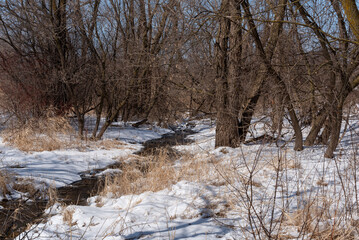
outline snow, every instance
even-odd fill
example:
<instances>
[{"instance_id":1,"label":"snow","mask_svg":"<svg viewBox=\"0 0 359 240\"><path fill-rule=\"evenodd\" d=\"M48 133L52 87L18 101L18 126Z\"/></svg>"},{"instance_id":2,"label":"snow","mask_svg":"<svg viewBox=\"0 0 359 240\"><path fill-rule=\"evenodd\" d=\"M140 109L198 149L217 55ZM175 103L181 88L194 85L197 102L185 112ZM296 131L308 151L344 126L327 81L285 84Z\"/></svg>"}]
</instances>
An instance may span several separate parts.
<instances>
[{"instance_id":1,"label":"snow","mask_svg":"<svg viewBox=\"0 0 359 240\"><path fill-rule=\"evenodd\" d=\"M77 148L51 151L35 152L26 153L6 145L0 136L0 167L19 177L30 178L40 185L43 184L54 187L62 187L76 181L81 180L80 173L95 169L103 168L114 163L121 158L125 158L138 151L142 148L141 143L153 139L160 138L162 134L171 132L171 130L164 129L157 127L152 127L144 126L140 128L126 127L123 123L116 126L110 127L106 133L103 139L117 139L125 144L114 149L106 149L99 147L91 148L91 142L80 149Z\"/></svg>"},{"instance_id":2,"label":"snow","mask_svg":"<svg viewBox=\"0 0 359 240\"><path fill-rule=\"evenodd\" d=\"M133 195L123 196L117 199L101 198L103 205L97 208L97 197L93 197L89 199L89 206L78 206L58 207L56 215L50 218L48 222L37 226L38 231L41 231L41 236L37 236L35 231L29 237L39 239L47 239L58 237L61 239L71 238L96 239L96 237L108 236L102 239L136 239L140 238L153 239L215 239L224 237L227 239L233 239L230 235L230 229L220 225L216 220L206 215L206 205L211 197L215 197L218 193L218 189L213 189L211 193L205 191L205 186L199 184L182 181L176 184L170 189L166 189L155 193L151 192L146 192L139 195ZM62 214L66 209L73 212L72 222L77 223L73 226L64 224Z\"/></svg>"},{"instance_id":3,"label":"snow","mask_svg":"<svg viewBox=\"0 0 359 240\"><path fill-rule=\"evenodd\" d=\"M357 162L359 136L357 121L350 120L345 134L337 150L335 159L324 159L325 146L307 147L301 152L293 152L293 142L289 142L280 149L274 144L245 144L238 148L214 148L215 126L210 119L193 122L193 129L197 133L187 137L195 141L188 145L174 147L180 152L191 155L195 161L206 163L205 175L195 179L183 179L169 187L157 192L147 192L116 197L110 193L105 196L95 196L88 199L88 206L63 206L58 203L45 211L50 215L46 221L34 226L28 231L19 236L19 240L26 235L30 239L253 239L251 229L258 227L262 238L266 238L263 227L289 239L304 238L311 238L310 234L303 232L299 223L304 219L305 209L310 216L322 216L318 222L310 222L319 231L324 231L335 225L335 228L346 227L345 215L350 213L352 221L358 219ZM141 148L141 143L172 131L148 126L137 129L121 124L113 129L105 136L110 139L116 138L127 143L120 149L97 149L81 152L75 149L46 152L25 153L1 144L0 149L4 157L2 161L3 166L18 165L23 168L11 168L19 176L30 176L34 179L58 186L63 186L79 179L79 173L94 168L100 168L112 163L119 157L125 158ZM250 130L253 136L263 135L264 124L258 123ZM180 158L175 163L175 168L181 172L189 163ZM116 170L107 170L99 174L110 174ZM285 140L289 140L293 137L288 133ZM354 230L351 236L358 237Z\"/></svg>"}]
</instances>

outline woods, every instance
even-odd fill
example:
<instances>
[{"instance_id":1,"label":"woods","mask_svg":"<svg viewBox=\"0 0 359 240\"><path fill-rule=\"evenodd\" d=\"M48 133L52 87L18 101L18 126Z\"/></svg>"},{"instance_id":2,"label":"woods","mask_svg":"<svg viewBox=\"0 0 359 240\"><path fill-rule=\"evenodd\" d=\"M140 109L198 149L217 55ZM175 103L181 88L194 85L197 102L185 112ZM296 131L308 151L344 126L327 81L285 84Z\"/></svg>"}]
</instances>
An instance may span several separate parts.
<instances>
[{"instance_id":1,"label":"woods","mask_svg":"<svg viewBox=\"0 0 359 240\"><path fill-rule=\"evenodd\" d=\"M325 157L332 158L340 140L340 132L344 118L350 107L357 99L359 52L359 12L354 0L307 1L289 0L264 1L234 0L179 1L175 0L116 0L74 1L58 0L27 1L0 0L0 74L1 106L6 116L23 125L31 119L46 116L50 108L57 115L72 115L77 118L79 138L87 137L86 126L86 116L91 115L97 120L91 135L93 140L101 139L109 126L119 119L126 121L156 121L160 123L170 123L186 116L208 115L216 118L216 146L238 147L250 138L250 126L255 117L262 116L269 120L271 137L280 140L282 135L282 126L287 121L291 124L295 141L294 149L300 151L305 146L320 144L327 145ZM306 125L310 127L308 133L301 132Z\"/></svg>"}]
</instances>

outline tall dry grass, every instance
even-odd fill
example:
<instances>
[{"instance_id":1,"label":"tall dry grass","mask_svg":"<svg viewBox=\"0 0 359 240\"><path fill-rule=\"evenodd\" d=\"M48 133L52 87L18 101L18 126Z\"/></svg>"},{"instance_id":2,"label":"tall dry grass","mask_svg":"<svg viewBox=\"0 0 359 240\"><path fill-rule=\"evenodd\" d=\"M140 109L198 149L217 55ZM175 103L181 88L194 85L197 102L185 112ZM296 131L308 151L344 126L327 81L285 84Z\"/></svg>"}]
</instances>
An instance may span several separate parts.
<instances>
[{"instance_id":1,"label":"tall dry grass","mask_svg":"<svg viewBox=\"0 0 359 240\"><path fill-rule=\"evenodd\" d=\"M13 181L12 178L12 177L7 171L3 170L1 170L0 173L0 196L4 197L5 195L10 193L10 188L9 184Z\"/></svg>"},{"instance_id":2,"label":"tall dry grass","mask_svg":"<svg viewBox=\"0 0 359 240\"><path fill-rule=\"evenodd\" d=\"M211 158L207 159L199 158L187 153L178 156L174 156L165 149L161 149L158 154L143 157L141 156L134 156L130 159L122 160L122 173L115 177L111 176L106 178L104 190L101 195L106 195L110 193L114 196L120 196L130 194L139 194L148 191L158 191L169 187L182 180L186 180L195 182L210 183L216 184L220 183L225 184L220 175L215 173L219 163L211 160ZM230 171L222 166L220 170L227 173ZM180 165L174 163L176 162L180 162Z\"/></svg>"},{"instance_id":3,"label":"tall dry grass","mask_svg":"<svg viewBox=\"0 0 359 240\"><path fill-rule=\"evenodd\" d=\"M109 192L115 196L119 196L129 194L138 194L147 191L158 191L167 187L173 184L179 179L165 149L161 150L158 155L153 155L144 157L134 156L126 161L122 161L121 174L117 176L112 176L106 177L104 190L101 195L107 195Z\"/></svg>"},{"instance_id":4,"label":"tall dry grass","mask_svg":"<svg viewBox=\"0 0 359 240\"><path fill-rule=\"evenodd\" d=\"M27 152L32 151L50 151L62 148L69 146L71 142L69 137L73 131L73 129L66 118L62 116L53 116L52 114L48 114L48 116L40 118L29 119L24 123L13 123L6 128L2 133L4 141L10 145Z\"/></svg>"}]
</instances>

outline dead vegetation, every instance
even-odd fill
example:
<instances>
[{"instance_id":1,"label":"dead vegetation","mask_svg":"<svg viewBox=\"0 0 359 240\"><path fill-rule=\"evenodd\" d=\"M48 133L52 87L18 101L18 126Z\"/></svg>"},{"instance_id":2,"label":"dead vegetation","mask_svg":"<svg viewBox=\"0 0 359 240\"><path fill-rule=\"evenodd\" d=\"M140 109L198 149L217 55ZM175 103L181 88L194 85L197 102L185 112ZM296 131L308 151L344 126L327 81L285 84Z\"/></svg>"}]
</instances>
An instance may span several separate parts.
<instances>
[{"instance_id":1,"label":"dead vegetation","mask_svg":"<svg viewBox=\"0 0 359 240\"><path fill-rule=\"evenodd\" d=\"M106 195L108 192L118 196L129 194L138 194L147 191L158 191L167 187L177 182L178 177L172 164L165 150L159 152L159 154L146 157L135 156L123 162L121 169L122 173L117 176L106 176L105 185L102 195Z\"/></svg>"},{"instance_id":2,"label":"dead vegetation","mask_svg":"<svg viewBox=\"0 0 359 240\"><path fill-rule=\"evenodd\" d=\"M10 193L10 190L9 185L11 182L11 175L7 172L3 170L1 170L0 173L0 196L5 196L5 195Z\"/></svg>"},{"instance_id":3,"label":"dead vegetation","mask_svg":"<svg viewBox=\"0 0 359 240\"><path fill-rule=\"evenodd\" d=\"M69 226L71 227L77 224L76 222L73 222L73 215L75 211L72 207L66 207L63 211L62 213L63 217L63 222L64 222Z\"/></svg>"},{"instance_id":4,"label":"dead vegetation","mask_svg":"<svg viewBox=\"0 0 359 240\"><path fill-rule=\"evenodd\" d=\"M120 175L116 176L110 176L106 178L105 186L102 195L106 195L111 192L115 196L120 196L128 194L139 194L147 191L151 191L155 192L169 187L182 180L204 183L212 182L217 184L224 185L225 183L216 168L220 168L222 173L229 174L229 168L221 165L219 162L210 161L211 157L208 159L204 159L198 156L194 156L188 153L175 157L164 148L158 151L158 154L143 157L139 156L134 156L126 161L122 160L122 171Z\"/></svg>"},{"instance_id":5,"label":"dead vegetation","mask_svg":"<svg viewBox=\"0 0 359 240\"><path fill-rule=\"evenodd\" d=\"M290 183L283 177L290 171L302 172L306 166L295 158L288 158L286 151L277 156L269 158L246 159L247 156L231 156L235 161L217 157L208 153L195 155L188 153L176 155L164 148L147 156L133 156L129 159L121 159L121 174L107 176L105 180L105 187L96 201L98 207L103 206L102 197L110 193L114 197L130 194L138 194L148 191L156 192L169 187L182 180L202 183L215 186L223 186L231 189L231 194L225 194L219 198L227 200L221 202L216 199L209 199L206 208L210 217L224 218L229 211L236 212L242 217L246 211L248 221L252 221L251 231L243 233L246 237L271 237L277 239L309 238L314 239L356 239L359 223L346 211L341 212L338 202L332 201L325 193L315 194L306 200L304 191L297 191L296 196L298 201L304 202L294 211L287 206L281 205L276 200L279 195L290 195L286 187ZM65 119L59 119L55 117L50 117L38 122L32 122L14 131L11 137L11 131L6 131L6 141L24 151L41 151L58 149L70 146L68 142L59 142L62 134L71 134L71 129ZM104 141L91 142L81 141L79 145L84 148L100 148L107 149L123 147L123 143L116 140L102 140ZM336 178L341 180L340 186L343 192L349 195L354 193L346 189L353 179L347 178L337 169ZM0 171L0 190L5 194L9 192L9 175ZM12 189L22 192L32 193L36 191L31 184L14 183ZM74 211L67 207L63 213L63 221L70 226L76 225L72 218ZM331 183L327 178L321 177L312 182L325 192ZM266 177L271 178L270 183L264 182L263 178L259 179L256 175L261 169L265 169L267 173ZM257 201L257 192L268 192L268 199ZM52 188L48 194L53 204L56 200L56 192ZM282 211L280 217L272 218L271 211L277 211L279 207ZM236 164L241 157L245 160L241 170ZM225 155L229 155L228 149L224 148L219 151ZM264 213L256 213L256 208L265 209ZM357 164L353 159L353 169L349 169L348 176ZM294 229L298 235L290 234ZM274 194L270 188L274 186ZM42 144L47 141L50 145ZM71 147L75 146L73 141ZM354 172L350 175L354 176Z\"/></svg>"},{"instance_id":6,"label":"dead vegetation","mask_svg":"<svg viewBox=\"0 0 359 240\"><path fill-rule=\"evenodd\" d=\"M24 123L15 122L8 126L2 133L5 142L6 142L10 145L27 152L32 151L50 151L63 148L71 144L71 134L73 130L68 121L66 117L60 116L53 116L52 114L48 114L48 116L40 118L32 118L28 120Z\"/></svg>"},{"instance_id":7,"label":"dead vegetation","mask_svg":"<svg viewBox=\"0 0 359 240\"><path fill-rule=\"evenodd\" d=\"M93 141L86 137L80 140L76 135L74 129L71 125L68 118L64 116L54 116L54 113L49 112L46 117L36 118L32 118L24 122L15 121L7 125L7 128L2 133L3 138L5 143L17 148L22 151L29 152L51 151L61 149L76 148L80 151L84 151L98 149L110 150L111 149L123 149L126 144L116 139L104 139Z\"/></svg>"}]
</instances>

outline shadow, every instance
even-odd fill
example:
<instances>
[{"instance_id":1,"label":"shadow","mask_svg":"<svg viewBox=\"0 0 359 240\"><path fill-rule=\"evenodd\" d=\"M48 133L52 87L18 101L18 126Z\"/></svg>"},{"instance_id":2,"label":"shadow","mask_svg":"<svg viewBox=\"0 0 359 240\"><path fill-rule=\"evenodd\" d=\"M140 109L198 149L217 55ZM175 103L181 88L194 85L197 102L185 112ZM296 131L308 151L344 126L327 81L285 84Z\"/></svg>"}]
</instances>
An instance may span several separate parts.
<instances>
[{"instance_id":1,"label":"shadow","mask_svg":"<svg viewBox=\"0 0 359 240\"><path fill-rule=\"evenodd\" d=\"M214 219L206 218L200 218L193 222L187 223L182 224L175 227L169 227L165 229L156 231L143 231L135 232L131 234L123 236L125 240L132 240L137 239L155 234L166 233L173 231L178 231L182 229L184 229L190 226L199 225L199 226L207 224L212 222L213 220ZM176 233L176 237L173 239L189 239L201 236L203 236L203 240L204 239L208 238L208 232L198 232L190 234L184 234L188 232L185 231L184 233ZM223 235L227 234L230 230L230 229L223 227L221 227L215 231L210 233L212 235Z\"/></svg>"},{"instance_id":2,"label":"shadow","mask_svg":"<svg viewBox=\"0 0 359 240\"><path fill-rule=\"evenodd\" d=\"M174 149L173 150L172 146L181 145L185 145L195 142L192 140L187 138L187 136L191 135L196 133L196 132L189 129L186 129L182 130L177 130L173 133L168 133L161 136L163 137L156 139L150 140L143 143L143 148L139 151L134 154L136 154L142 156L155 155L160 153L165 149L170 156L176 156L180 155L180 153Z\"/></svg>"}]
</instances>

